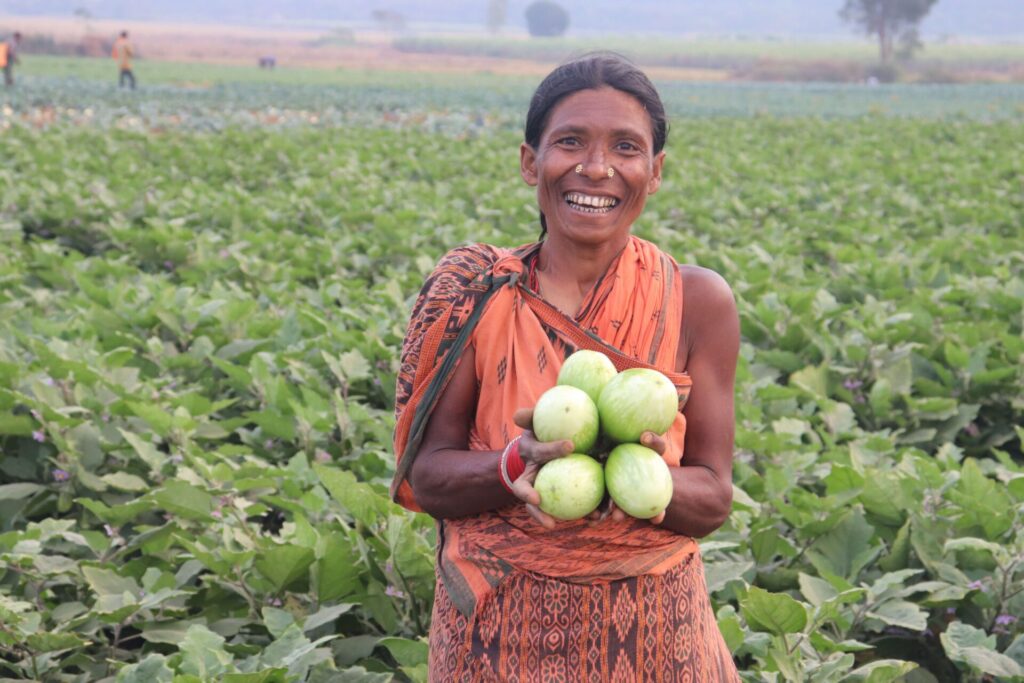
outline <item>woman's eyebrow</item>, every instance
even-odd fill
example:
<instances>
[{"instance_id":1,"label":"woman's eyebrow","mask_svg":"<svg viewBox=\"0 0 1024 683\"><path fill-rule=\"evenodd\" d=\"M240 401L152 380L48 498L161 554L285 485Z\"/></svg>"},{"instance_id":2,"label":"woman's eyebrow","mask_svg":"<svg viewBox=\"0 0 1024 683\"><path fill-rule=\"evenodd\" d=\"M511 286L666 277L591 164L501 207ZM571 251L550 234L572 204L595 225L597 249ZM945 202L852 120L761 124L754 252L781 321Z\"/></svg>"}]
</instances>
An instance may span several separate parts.
<instances>
[{"instance_id":1,"label":"woman's eyebrow","mask_svg":"<svg viewBox=\"0 0 1024 683\"><path fill-rule=\"evenodd\" d=\"M582 135L590 132L587 127L576 124L565 124L551 129L550 136L570 134L577 135ZM622 127L611 130L612 137L624 137L644 139L644 135L640 130L630 127Z\"/></svg>"}]
</instances>

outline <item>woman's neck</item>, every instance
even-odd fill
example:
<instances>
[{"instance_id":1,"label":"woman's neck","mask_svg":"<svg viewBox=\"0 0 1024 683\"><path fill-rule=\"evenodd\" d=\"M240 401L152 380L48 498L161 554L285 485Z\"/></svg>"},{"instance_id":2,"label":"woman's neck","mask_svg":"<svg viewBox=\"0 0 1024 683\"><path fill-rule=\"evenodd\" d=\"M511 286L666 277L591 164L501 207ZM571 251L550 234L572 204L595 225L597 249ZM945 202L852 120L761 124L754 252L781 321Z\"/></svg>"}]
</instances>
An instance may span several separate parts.
<instances>
[{"instance_id":1,"label":"woman's neck","mask_svg":"<svg viewBox=\"0 0 1024 683\"><path fill-rule=\"evenodd\" d=\"M627 234L620 244L603 243L598 245L582 245L549 235L541 246L537 259L537 275L544 298L569 315L575 316L587 295L619 255L630 238Z\"/></svg>"}]
</instances>

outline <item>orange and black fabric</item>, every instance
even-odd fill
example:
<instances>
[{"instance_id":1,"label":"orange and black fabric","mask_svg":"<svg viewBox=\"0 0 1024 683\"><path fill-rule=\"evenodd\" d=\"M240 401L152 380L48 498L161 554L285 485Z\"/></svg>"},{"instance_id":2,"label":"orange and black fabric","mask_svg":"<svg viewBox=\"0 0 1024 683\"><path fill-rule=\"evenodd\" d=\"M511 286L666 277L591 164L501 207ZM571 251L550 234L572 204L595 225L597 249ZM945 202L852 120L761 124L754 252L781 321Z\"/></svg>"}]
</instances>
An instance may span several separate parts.
<instances>
[{"instance_id":1,"label":"orange and black fabric","mask_svg":"<svg viewBox=\"0 0 1024 683\"><path fill-rule=\"evenodd\" d=\"M738 683L739 679L732 657L718 629L708 597L700 556L697 552L661 576L643 575L617 581L578 585L541 576L516 572L503 582L474 615L466 616L453 605L442 581L437 581L429 653L429 680L447 683L549 683L553 682L690 683Z\"/></svg>"},{"instance_id":2,"label":"orange and black fabric","mask_svg":"<svg viewBox=\"0 0 1024 683\"><path fill-rule=\"evenodd\" d=\"M669 447L664 456L670 467L681 464L686 424L681 409L690 393L690 377L674 371L683 307L683 290L676 263L653 245L633 236L606 274L589 293L576 317L569 317L544 300L535 290L533 273L540 243L506 251L480 244L451 251L440 263L417 298L404 347L397 393L395 447L398 460L391 494L409 509L419 510L407 477L431 413L467 347L474 347L479 391L475 418L470 430L470 451L499 451L520 432L511 417L518 408L533 406L542 393L554 385L563 359L579 348L603 351L619 370L636 367L656 368L668 376L677 388L680 410L667 436ZM495 628L481 614L511 582L553 581L548 586L573 586L646 585L660 595L663 577L698 554L694 539L637 519L591 525L584 521L560 522L550 531L535 522L520 503L475 516L438 521L439 621L432 630L432 679L449 680L452 670L433 669L448 659L434 657L435 642L455 615L442 607L450 604L472 628ZM688 585L672 589L703 595L703 608L710 609L702 580L700 587ZM536 617L547 623L542 603L535 604ZM527 618L522 610L502 616L512 620ZM715 647L723 646L716 628L713 632ZM623 648L637 656L635 644ZM474 656L462 646L462 656Z\"/></svg>"}]
</instances>

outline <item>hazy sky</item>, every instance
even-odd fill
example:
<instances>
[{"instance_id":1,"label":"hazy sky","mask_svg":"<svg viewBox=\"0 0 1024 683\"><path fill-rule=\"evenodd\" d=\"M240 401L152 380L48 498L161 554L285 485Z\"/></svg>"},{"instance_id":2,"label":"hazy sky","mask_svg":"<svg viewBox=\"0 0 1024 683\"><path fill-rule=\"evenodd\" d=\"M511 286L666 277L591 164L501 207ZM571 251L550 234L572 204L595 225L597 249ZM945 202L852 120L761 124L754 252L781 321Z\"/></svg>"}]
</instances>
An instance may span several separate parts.
<instances>
[{"instance_id":1,"label":"hazy sky","mask_svg":"<svg viewBox=\"0 0 1024 683\"><path fill-rule=\"evenodd\" d=\"M77 8L85 8L98 18L243 23L285 25L331 22L370 24L373 10L399 11L412 25L435 24L483 25L489 0L0 0L0 14L44 14L69 17ZM725 34L836 35L852 33L852 29L840 21L837 14L844 0L627 0L559 0L571 15L570 33L660 32ZM939 0L922 26L925 35L969 35L1024 38L1024 0ZM531 0L507 0L507 24L511 27L523 27L523 11Z\"/></svg>"}]
</instances>

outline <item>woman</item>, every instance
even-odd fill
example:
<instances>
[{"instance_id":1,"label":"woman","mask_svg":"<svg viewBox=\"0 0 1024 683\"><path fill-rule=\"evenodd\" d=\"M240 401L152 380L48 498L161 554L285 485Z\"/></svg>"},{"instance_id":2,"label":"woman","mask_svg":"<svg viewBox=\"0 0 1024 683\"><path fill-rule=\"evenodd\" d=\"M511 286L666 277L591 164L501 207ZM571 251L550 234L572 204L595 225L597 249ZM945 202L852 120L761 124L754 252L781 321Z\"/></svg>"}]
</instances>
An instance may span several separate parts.
<instances>
[{"instance_id":1,"label":"woman","mask_svg":"<svg viewBox=\"0 0 1024 683\"><path fill-rule=\"evenodd\" d=\"M403 351L397 406L395 499L410 508L426 511L438 520L438 580L430 639L430 677L436 681L664 680L735 681L739 678L712 614L695 538L708 534L726 521L731 505L731 462L734 430L733 386L739 334L735 303L727 283L709 270L681 265L630 232L646 201L660 187L667 125L661 99L645 75L618 55L597 54L558 67L541 83L531 102L520 153L522 178L537 189L543 241L510 251L479 244L454 250L444 257L417 299ZM671 467L675 491L667 511L650 520L632 519L609 504L590 519L559 523L541 511L532 484L541 464L571 452L571 442L539 443L531 434L531 406L555 382L562 360L579 347L604 351L619 368L655 367L674 380L682 407L667 435L644 434L641 442L660 452Z\"/></svg>"}]
</instances>

